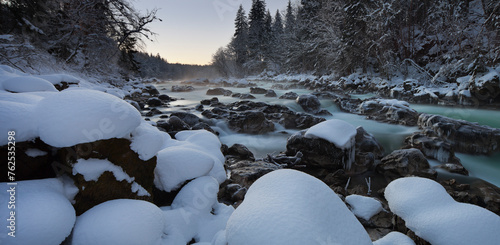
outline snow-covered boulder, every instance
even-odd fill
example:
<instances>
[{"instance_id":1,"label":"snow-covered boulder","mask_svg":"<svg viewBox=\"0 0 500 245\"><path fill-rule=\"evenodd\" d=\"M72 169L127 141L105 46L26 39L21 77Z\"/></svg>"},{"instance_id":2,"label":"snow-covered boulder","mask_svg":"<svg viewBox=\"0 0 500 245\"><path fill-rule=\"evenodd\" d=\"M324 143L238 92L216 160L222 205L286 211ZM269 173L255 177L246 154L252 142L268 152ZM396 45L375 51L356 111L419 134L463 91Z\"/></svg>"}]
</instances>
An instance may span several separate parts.
<instances>
[{"instance_id":1,"label":"snow-covered boulder","mask_svg":"<svg viewBox=\"0 0 500 245\"><path fill-rule=\"evenodd\" d=\"M204 176L191 181L182 188L176 196L171 206L163 208L166 222L164 233L166 234L164 244L185 244L189 242L194 238L198 242L211 242L219 231L223 231L228 220L235 208L217 202L217 193L219 189L219 185L217 180L210 176Z\"/></svg>"},{"instance_id":2,"label":"snow-covered boulder","mask_svg":"<svg viewBox=\"0 0 500 245\"><path fill-rule=\"evenodd\" d=\"M18 181L16 185L10 185L7 183L1 183L0 202L0 216L2 223L0 238L1 244L18 245L34 244L47 245L61 244L70 234L76 219L75 210L64 194L64 188L62 183L57 179L43 179L39 180Z\"/></svg>"},{"instance_id":3,"label":"snow-covered boulder","mask_svg":"<svg viewBox=\"0 0 500 245\"><path fill-rule=\"evenodd\" d=\"M104 139L119 138L129 135L141 123L141 115L132 105L112 95L92 90L65 90L47 97L40 101L35 109L37 116L39 134L41 139L48 144L57 147L67 147L82 143L86 143Z\"/></svg>"},{"instance_id":4,"label":"snow-covered boulder","mask_svg":"<svg viewBox=\"0 0 500 245\"><path fill-rule=\"evenodd\" d=\"M44 79L30 76L19 76L17 77L12 77L3 81L2 83L5 90L12 92L21 93L25 92L48 91L56 92L58 91L53 84L48 81Z\"/></svg>"},{"instance_id":5,"label":"snow-covered boulder","mask_svg":"<svg viewBox=\"0 0 500 245\"><path fill-rule=\"evenodd\" d=\"M371 197L369 197L358 195L352 194L354 195L350 195L345 198L345 202L349 204L354 215L358 217L368 221L369 220L376 214L383 210L382 205L379 201Z\"/></svg>"},{"instance_id":6,"label":"snow-covered boulder","mask_svg":"<svg viewBox=\"0 0 500 245\"><path fill-rule=\"evenodd\" d=\"M457 202L446 192L445 188L438 183L429 179L417 177L409 177L395 180L388 185L385 190L385 197L388 201L391 211L402 218L405 222L407 227L413 231L418 236L433 244L439 245L444 244L464 245L473 244L493 245L500 244L500 234L498 230L500 226L500 216L497 215L490 211L475 205Z\"/></svg>"},{"instance_id":7,"label":"snow-covered boulder","mask_svg":"<svg viewBox=\"0 0 500 245\"><path fill-rule=\"evenodd\" d=\"M321 181L307 174L294 170L287 169L274 171L258 179L249 189L242 204L236 209L229 219L226 228L227 241L229 245L265 244L285 244L289 245L318 244L354 244L352 245L372 244L368 235L362 226L337 195L326 185Z\"/></svg>"},{"instance_id":8,"label":"snow-covered boulder","mask_svg":"<svg viewBox=\"0 0 500 245\"><path fill-rule=\"evenodd\" d=\"M162 240L163 230L165 222L162 210L153 204L145 201L125 199L117 199L106 202L94 207L78 217L74 228L72 240L72 245L86 245L90 244L97 245L107 245L111 244L130 245L142 244L155 245L160 245Z\"/></svg>"},{"instance_id":9,"label":"snow-covered boulder","mask_svg":"<svg viewBox=\"0 0 500 245\"><path fill-rule=\"evenodd\" d=\"M21 142L31 140L39 136L38 126L37 122L38 118L35 117L35 106L31 104L19 103L20 102L4 101L0 100L0 133L7 136L9 131L15 131L16 135L15 136L16 142ZM9 142L7 137L0 137L0 145L5 145ZM0 99L2 94L0 93Z\"/></svg>"},{"instance_id":10,"label":"snow-covered boulder","mask_svg":"<svg viewBox=\"0 0 500 245\"><path fill-rule=\"evenodd\" d=\"M287 141L287 155L294 155L299 151L303 153L303 161L307 164L313 166L319 166L325 168L343 168L349 170L355 159L355 138L357 131L354 126L344 121L336 119L332 119L317 124L305 131L298 132L290 137Z\"/></svg>"},{"instance_id":11,"label":"snow-covered boulder","mask_svg":"<svg viewBox=\"0 0 500 245\"><path fill-rule=\"evenodd\" d=\"M374 242L373 241L373 245L415 245L415 242L407 236L402 233L393 231L389 233L380 239Z\"/></svg>"},{"instance_id":12,"label":"snow-covered boulder","mask_svg":"<svg viewBox=\"0 0 500 245\"><path fill-rule=\"evenodd\" d=\"M170 139L170 137L167 133L159 131L159 129L144 121L130 134L132 135L130 147L133 150L138 154L140 159L147 161L153 157L162 149L164 144L166 140Z\"/></svg>"}]
</instances>

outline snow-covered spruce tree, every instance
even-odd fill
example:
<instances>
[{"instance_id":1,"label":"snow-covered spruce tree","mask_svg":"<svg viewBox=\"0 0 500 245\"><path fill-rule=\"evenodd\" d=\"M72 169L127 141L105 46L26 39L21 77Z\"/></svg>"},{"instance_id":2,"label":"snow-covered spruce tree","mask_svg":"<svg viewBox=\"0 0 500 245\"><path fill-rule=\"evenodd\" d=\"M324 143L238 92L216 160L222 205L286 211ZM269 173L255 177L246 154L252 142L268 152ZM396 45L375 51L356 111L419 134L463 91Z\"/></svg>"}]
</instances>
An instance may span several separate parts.
<instances>
[{"instance_id":1,"label":"snow-covered spruce tree","mask_svg":"<svg viewBox=\"0 0 500 245\"><path fill-rule=\"evenodd\" d=\"M277 72L281 72L282 66L285 60L285 54L286 50L284 46L284 32L283 21L280 13L277 9L272 25L272 29L271 33L270 42L271 50L270 48L269 58L273 65L272 70Z\"/></svg>"},{"instance_id":2,"label":"snow-covered spruce tree","mask_svg":"<svg viewBox=\"0 0 500 245\"><path fill-rule=\"evenodd\" d=\"M235 19L235 32L229 46L233 51L235 56L235 62L238 67L242 67L244 63L248 60L248 23L246 15L242 5L240 5Z\"/></svg>"},{"instance_id":3,"label":"snow-covered spruce tree","mask_svg":"<svg viewBox=\"0 0 500 245\"><path fill-rule=\"evenodd\" d=\"M266 31L265 22L266 24L266 13L265 2L262 0L253 0L251 9L249 15L249 24L248 41L249 61L245 64L245 68L250 72L255 73L262 71L265 67L264 61L265 55L265 44L267 37L265 36L267 32Z\"/></svg>"}]
</instances>

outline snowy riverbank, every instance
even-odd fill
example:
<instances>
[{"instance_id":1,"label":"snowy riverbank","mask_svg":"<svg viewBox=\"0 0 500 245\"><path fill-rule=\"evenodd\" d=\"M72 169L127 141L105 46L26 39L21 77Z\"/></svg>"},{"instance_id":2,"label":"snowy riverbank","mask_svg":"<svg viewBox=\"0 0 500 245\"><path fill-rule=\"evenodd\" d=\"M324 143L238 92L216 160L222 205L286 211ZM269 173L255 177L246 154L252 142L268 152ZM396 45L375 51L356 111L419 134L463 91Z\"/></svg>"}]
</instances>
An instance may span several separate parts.
<instances>
[{"instance_id":1,"label":"snowy riverbank","mask_svg":"<svg viewBox=\"0 0 500 245\"><path fill-rule=\"evenodd\" d=\"M387 234L374 244L412 244L422 238L437 244L459 244L461 240L496 245L500 239L492 229L500 226L500 216L482 207L457 203L452 200L465 193L480 200L485 200L478 190L499 191L490 185L449 183L440 185L421 151L414 148L385 154L376 139L362 128L344 121L292 110L284 106L239 101L234 104L205 100L204 114L162 112L181 100L163 94L163 90L132 81L119 88L106 84L94 84L69 75L32 76L0 65L0 126L2 153L11 156L11 142L15 141L15 157L1 164L9 173L1 177L0 207L0 217L5 224L1 230L0 241L10 244L227 244L369 244ZM216 133L226 119L235 121L229 127L254 132L284 130L292 134L286 154L271 155L266 159L257 159L243 146L224 146ZM482 226L471 229L471 224L461 221L453 226L443 225L438 221L450 219L466 209L474 210L473 219L483 221ZM444 210L440 205L423 205L417 210L412 200L429 200L429 196L454 209ZM414 219L423 211L440 213L442 220L424 216L424 221ZM442 243L441 234L451 234L458 230L466 239L447 236ZM491 210L499 206L500 200L494 199L483 205ZM392 214L407 221L407 226L393 223ZM419 178L400 178L409 175L425 176L434 180ZM407 105L399 101L397 107L406 109ZM239 81L240 86L249 86L243 81ZM384 194L382 189L391 181ZM301 106L293 105L300 110L306 110ZM376 233L374 227L384 231ZM353 194L371 196L365 198Z\"/></svg>"}]
</instances>

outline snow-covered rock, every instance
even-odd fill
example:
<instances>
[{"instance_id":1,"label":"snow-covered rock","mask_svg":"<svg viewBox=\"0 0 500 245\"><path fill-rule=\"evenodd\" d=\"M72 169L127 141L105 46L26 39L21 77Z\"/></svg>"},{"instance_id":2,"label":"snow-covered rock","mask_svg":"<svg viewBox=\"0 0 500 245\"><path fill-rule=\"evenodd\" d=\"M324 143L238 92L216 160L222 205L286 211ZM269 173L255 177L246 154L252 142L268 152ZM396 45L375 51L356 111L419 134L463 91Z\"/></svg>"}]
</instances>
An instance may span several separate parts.
<instances>
[{"instance_id":1,"label":"snow-covered rock","mask_svg":"<svg viewBox=\"0 0 500 245\"><path fill-rule=\"evenodd\" d=\"M160 131L157 127L153 127L152 125L145 121L143 121L139 126L132 131L131 135L132 135L130 147L133 150L138 154L140 159L147 161L156 155L163 147L165 141L171 139L169 134Z\"/></svg>"},{"instance_id":2,"label":"snow-covered rock","mask_svg":"<svg viewBox=\"0 0 500 245\"><path fill-rule=\"evenodd\" d=\"M126 199L116 199L98 205L94 207L78 217L74 228L72 240L72 245L86 245L90 244L97 245L107 245L111 244L130 245L142 244L155 245L160 245L162 240L163 230L165 222L162 210L153 204L145 201Z\"/></svg>"},{"instance_id":3,"label":"snow-covered rock","mask_svg":"<svg viewBox=\"0 0 500 245\"><path fill-rule=\"evenodd\" d=\"M38 129L37 120L38 120L35 116L35 105L8 101L0 101L0 133L5 136L10 131L15 131L15 136L16 142L21 142L31 140L37 137L39 133ZM0 145L5 145L8 141L8 137L0 137ZM4 93L0 93L0 97Z\"/></svg>"},{"instance_id":4,"label":"snow-covered rock","mask_svg":"<svg viewBox=\"0 0 500 245\"><path fill-rule=\"evenodd\" d=\"M374 242L373 241L373 245L415 245L415 242L407 236L402 233L393 231L389 233L380 239Z\"/></svg>"},{"instance_id":5,"label":"snow-covered rock","mask_svg":"<svg viewBox=\"0 0 500 245\"><path fill-rule=\"evenodd\" d=\"M341 149L350 149L354 145L355 141L355 137L357 132L355 127L349 123L345 121L337 119L332 119L320 123L308 129L305 134L305 137L310 138L321 138L326 140L334 144Z\"/></svg>"},{"instance_id":6,"label":"snow-covered rock","mask_svg":"<svg viewBox=\"0 0 500 245\"><path fill-rule=\"evenodd\" d=\"M500 233L497 231L500 226L500 217L492 212L481 207L470 204L456 202L446 191L445 188L438 183L429 179L417 177L409 177L395 180L388 185L385 190L385 196L388 201L391 211L402 218L405 222L407 227L413 231L418 236L433 244L452 244L456 245L477 244L491 245L500 244Z\"/></svg>"},{"instance_id":7,"label":"snow-covered rock","mask_svg":"<svg viewBox=\"0 0 500 245\"><path fill-rule=\"evenodd\" d=\"M37 114L38 128L41 139L46 143L55 147L67 147L82 143L86 143L104 139L119 138L126 136L132 132L141 123L141 115L135 108L128 103L114 96L101 92L90 90L65 90L47 97L40 101L35 110Z\"/></svg>"},{"instance_id":8,"label":"snow-covered rock","mask_svg":"<svg viewBox=\"0 0 500 245\"><path fill-rule=\"evenodd\" d=\"M0 183L2 190L0 193L0 216L3 225L0 229L0 244L19 245L33 244L48 245L61 244L70 234L76 219L75 211L69 200L65 197L63 184L57 179L43 179L39 180L18 181L16 185L9 185L6 183ZM14 212L13 217L10 212ZM13 236L9 235L10 231Z\"/></svg>"},{"instance_id":9,"label":"snow-covered rock","mask_svg":"<svg viewBox=\"0 0 500 245\"><path fill-rule=\"evenodd\" d=\"M207 175L211 171L214 166L214 158L208 154L202 151L182 146L170 146L157 153L157 165L154 172L155 176L154 183L157 188L169 192L178 189L182 183L188 180Z\"/></svg>"},{"instance_id":10,"label":"snow-covered rock","mask_svg":"<svg viewBox=\"0 0 500 245\"><path fill-rule=\"evenodd\" d=\"M383 210L381 203L377 200L373 198L359 195L352 194L354 195L350 195L345 198L345 202L349 204L351 208L351 210L356 216L368 221L373 216Z\"/></svg>"},{"instance_id":11,"label":"snow-covered rock","mask_svg":"<svg viewBox=\"0 0 500 245\"><path fill-rule=\"evenodd\" d=\"M7 79L2 82L3 89L12 92L20 93L27 92L44 91L48 91L57 92L58 91L53 84L48 81L44 79L30 76L20 76L18 77L14 77Z\"/></svg>"},{"instance_id":12,"label":"snow-covered rock","mask_svg":"<svg viewBox=\"0 0 500 245\"><path fill-rule=\"evenodd\" d=\"M226 229L227 240L229 245L265 244L285 244L289 245L298 244L354 244L359 245L372 243L367 233L355 217L340 199L329 187L319 180L307 174L294 170L287 170L274 171L258 179L249 189L242 204L236 209L229 219Z\"/></svg>"}]
</instances>

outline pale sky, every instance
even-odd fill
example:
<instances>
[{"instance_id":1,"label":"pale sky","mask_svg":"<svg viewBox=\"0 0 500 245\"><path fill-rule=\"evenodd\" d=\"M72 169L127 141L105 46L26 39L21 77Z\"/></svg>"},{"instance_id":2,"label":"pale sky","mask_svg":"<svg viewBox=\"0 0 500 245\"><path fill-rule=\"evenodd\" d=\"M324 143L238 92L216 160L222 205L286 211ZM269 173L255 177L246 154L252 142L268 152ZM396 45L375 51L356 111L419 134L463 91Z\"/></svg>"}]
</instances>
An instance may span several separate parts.
<instances>
[{"instance_id":1,"label":"pale sky","mask_svg":"<svg viewBox=\"0 0 500 245\"><path fill-rule=\"evenodd\" d=\"M170 63L199 64L204 65L210 63L213 55L219 47L226 46L234 33L234 21L239 5L243 4L247 16L250 11L252 0L133 0L131 1L135 8L143 13L154 8L158 8L157 16L164 21L156 21L148 26L154 32L158 34L153 42L145 40L146 48L145 52L156 54L158 53ZM273 18L278 8L283 15L289 0L266 0L266 8L270 9ZM292 3L297 2L292 0Z\"/></svg>"}]
</instances>

